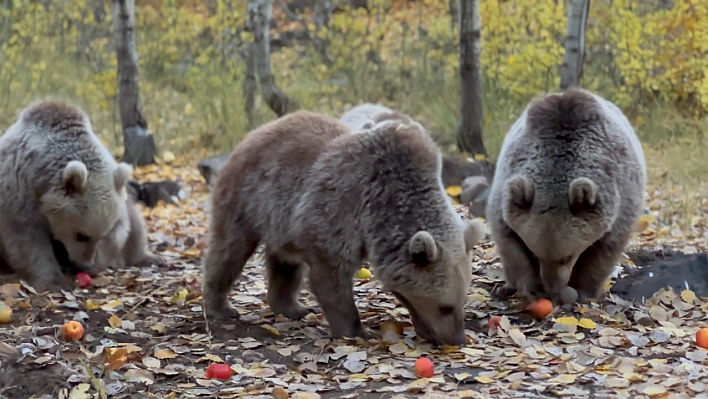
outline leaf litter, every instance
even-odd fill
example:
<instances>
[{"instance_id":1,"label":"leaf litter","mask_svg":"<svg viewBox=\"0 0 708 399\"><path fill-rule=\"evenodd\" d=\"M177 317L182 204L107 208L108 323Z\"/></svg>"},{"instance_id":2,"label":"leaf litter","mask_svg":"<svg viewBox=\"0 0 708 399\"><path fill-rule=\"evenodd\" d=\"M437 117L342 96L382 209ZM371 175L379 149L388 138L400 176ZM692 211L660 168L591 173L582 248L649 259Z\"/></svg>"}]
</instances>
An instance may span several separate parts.
<instances>
[{"instance_id":1,"label":"leaf litter","mask_svg":"<svg viewBox=\"0 0 708 399\"><path fill-rule=\"evenodd\" d=\"M517 300L498 298L493 292L503 284L501 265L492 245L487 239L476 249L472 266L473 280L468 293L466 328L469 343L460 347L436 346L416 339L407 311L373 279L355 279L355 293L363 324L378 337L374 339L330 340L326 323L321 314L310 314L302 321L293 321L271 313L265 302L266 286L263 277L263 259L254 255L229 298L243 317L232 323L206 323L201 303L200 268L206 235L207 191L200 175L190 160L176 159L170 163L135 169L135 177L139 182L179 178L189 195L177 206L160 204L154 209L141 208L150 233L150 247L168 261L166 267L134 268L108 271L94 279L90 288L41 296L25 284L12 281L0 285L0 299L13 310L13 323L0 325L0 394L6 397L115 398L139 397L178 398L220 397L225 398L405 398L425 394L429 398L547 397L552 396L673 398L708 397L708 351L695 346L695 331L707 326L708 302L691 291L662 291L640 303L631 303L606 293L601 303L559 307L542 322L532 319ZM676 229L676 214L669 197L676 194L676 188L649 187L648 214L641 218L632 247L652 249L665 244L686 252L705 251L708 221L706 212L693 216L690 228ZM79 342L64 342L58 330L68 320L82 321L87 333ZM208 379L204 373L211 363L227 363L233 375L226 381ZM427 355L435 366L433 378L417 378L413 369L416 358ZM304 288L302 297L307 306L318 307L314 297ZM490 316L501 316L498 328L486 329ZM454 205L463 218L468 216L466 207ZM708 195L695 200L708 205ZM624 268L637 267L625 259Z\"/></svg>"}]
</instances>

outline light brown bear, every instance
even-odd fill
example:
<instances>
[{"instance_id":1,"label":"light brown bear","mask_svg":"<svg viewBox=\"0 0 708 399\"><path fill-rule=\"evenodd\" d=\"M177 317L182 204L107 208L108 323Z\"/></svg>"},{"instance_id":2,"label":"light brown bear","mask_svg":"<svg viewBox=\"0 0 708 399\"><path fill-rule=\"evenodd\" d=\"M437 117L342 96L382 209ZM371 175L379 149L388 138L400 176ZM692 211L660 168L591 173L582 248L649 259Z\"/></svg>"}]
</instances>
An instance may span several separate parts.
<instances>
[{"instance_id":1,"label":"light brown bear","mask_svg":"<svg viewBox=\"0 0 708 399\"><path fill-rule=\"evenodd\" d=\"M464 221L457 215L445 193L440 179L441 153L429 136L416 125L390 121L375 125L370 130L354 134L334 118L300 110L253 130L234 150L228 162L220 172L211 196L212 206L203 282L205 309L209 317L238 317L237 311L228 305L227 296L259 242L265 245L268 290L267 300L273 312L297 320L310 311L299 302L298 295L305 272L309 268L309 285L321 306L333 337L368 336L361 323L353 294L353 276L365 259L370 262L385 289L392 291L409 311L416 331L421 338L448 344L460 344L465 341L463 309L471 279L469 252L485 232L485 225L477 221Z\"/></svg>"},{"instance_id":2,"label":"light brown bear","mask_svg":"<svg viewBox=\"0 0 708 399\"><path fill-rule=\"evenodd\" d=\"M125 199L125 187L130 175L130 168L123 164L119 165L93 132L88 118L81 110L59 102L43 101L31 105L22 111L17 121L0 138L0 188L4 194L0 196L0 260L38 291L66 289L72 287L72 282L63 275L53 249L52 238L62 243L71 262L89 272L93 264L98 242L109 233L119 218Z\"/></svg>"},{"instance_id":3,"label":"light brown bear","mask_svg":"<svg viewBox=\"0 0 708 399\"><path fill-rule=\"evenodd\" d=\"M121 210L121 216L111 231L99 242L94 262L95 266L91 271L95 273L104 270L108 267L119 268L130 266L146 267L151 265L164 266L164 260L159 256L149 253L147 249L147 232L144 221L137 208L133 198L128 195Z\"/></svg>"},{"instance_id":4,"label":"light brown bear","mask_svg":"<svg viewBox=\"0 0 708 399\"><path fill-rule=\"evenodd\" d=\"M627 119L615 105L592 93L578 88L572 88L563 93L549 94L533 101L511 128L504 141L499 156L486 213L491 235L503 265L507 287L516 291L522 298L533 299L540 295L560 296L564 302L597 298L629 241L636 222L643 211L643 197L646 181L645 162L641 145Z\"/></svg>"}]
</instances>

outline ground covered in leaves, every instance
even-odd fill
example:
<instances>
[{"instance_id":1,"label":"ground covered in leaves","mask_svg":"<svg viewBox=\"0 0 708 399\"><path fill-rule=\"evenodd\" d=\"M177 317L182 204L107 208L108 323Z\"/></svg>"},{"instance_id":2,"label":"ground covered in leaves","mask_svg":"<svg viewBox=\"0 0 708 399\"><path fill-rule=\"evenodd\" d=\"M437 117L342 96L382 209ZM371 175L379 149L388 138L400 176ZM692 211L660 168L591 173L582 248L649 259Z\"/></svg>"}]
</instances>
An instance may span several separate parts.
<instances>
[{"instance_id":1,"label":"ground covered in leaves","mask_svg":"<svg viewBox=\"0 0 708 399\"><path fill-rule=\"evenodd\" d=\"M0 326L0 398L58 397L63 398L149 397L162 398L218 397L368 398L443 397L461 398L546 397L689 398L708 395L707 351L696 347L694 336L698 328L705 327L708 305L690 290L661 292L643 304L632 304L607 293L600 304L558 308L542 322L532 319L518 302L493 295L502 282L502 272L492 244L485 240L477 250L473 263L474 281L470 287L466 321L469 343L461 347L434 347L416 338L406 311L372 278L355 282L357 302L364 325L379 338L371 340L331 341L321 314L312 314L304 321L292 321L272 314L266 304L262 259L256 255L249 263L239 284L232 292L231 300L244 316L235 324L206 323L201 305L200 262L206 230L207 190L193 163L182 165L163 165L139 169L134 176L142 182L179 176L188 195L179 205L143 209L150 232L151 248L167 260L166 267L110 271L95 279L91 287L53 295L38 295L23 284L10 282L0 286L0 297L13 311L13 323ZM648 212L642 219L634 246L652 248L666 245L689 253L706 250L706 215L696 213L688 228L679 230L671 199L677 195L675 187L649 187ZM64 342L59 328L68 320L78 320L85 326L86 335L80 342ZM216 361L230 364L234 375L225 383L205 378L205 369ZM429 356L436 366L433 378L417 378L412 365L419 356ZM694 188L695 209L704 208L708 197ZM486 323L492 315L502 316L499 328L489 330ZM314 297L305 289L302 296L308 305L317 306ZM635 267L628 260L624 268Z\"/></svg>"}]
</instances>

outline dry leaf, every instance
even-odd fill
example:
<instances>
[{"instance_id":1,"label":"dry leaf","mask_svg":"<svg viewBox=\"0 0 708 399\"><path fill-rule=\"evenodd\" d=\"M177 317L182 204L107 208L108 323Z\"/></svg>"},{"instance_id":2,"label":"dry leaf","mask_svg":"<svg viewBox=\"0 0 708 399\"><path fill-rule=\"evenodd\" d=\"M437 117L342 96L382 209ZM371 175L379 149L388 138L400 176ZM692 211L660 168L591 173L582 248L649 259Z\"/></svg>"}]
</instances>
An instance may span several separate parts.
<instances>
[{"instance_id":1,"label":"dry leaf","mask_svg":"<svg viewBox=\"0 0 708 399\"><path fill-rule=\"evenodd\" d=\"M122 321L121 318L120 318L114 314L108 320L109 325L114 328L120 328L121 326Z\"/></svg>"},{"instance_id":2,"label":"dry leaf","mask_svg":"<svg viewBox=\"0 0 708 399\"><path fill-rule=\"evenodd\" d=\"M158 359L170 359L174 358L178 356L174 351L167 349L162 349L156 348L154 352L154 356Z\"/></svg>"},{"instance_id":3,"label":"dry leaf","mask_svg":"<svg viewBox=\"0 0 708 399\"><path fill-rule=\"evenodd\" d=\"M578 320L574 317L562 317L555 319L555 322L560 324L573 325L578 325Z\"/></svg>"},{"instance_id":4,"label":"dry leaf","mask_svg":"<svg viewBox=\"0 0 708 399\"><path fill-rule=\"evenodd\" d=\"M453 186L448 186L445 190L446 194L451 197L457 197L462 193L462 189L461 186L457 185L451 185Z\"/></svg>"},{"instance_id":5,"label":"dry leaf","mask_svg":"<svg viewBox=\"0 0 708 399\"><path fill-rule=\"evenodd\" d=\"M590 319L586 318L581 318L578 322L578 326L587 329L592 329L596 328L596 323Z\"/></svg>"}]
</instances>

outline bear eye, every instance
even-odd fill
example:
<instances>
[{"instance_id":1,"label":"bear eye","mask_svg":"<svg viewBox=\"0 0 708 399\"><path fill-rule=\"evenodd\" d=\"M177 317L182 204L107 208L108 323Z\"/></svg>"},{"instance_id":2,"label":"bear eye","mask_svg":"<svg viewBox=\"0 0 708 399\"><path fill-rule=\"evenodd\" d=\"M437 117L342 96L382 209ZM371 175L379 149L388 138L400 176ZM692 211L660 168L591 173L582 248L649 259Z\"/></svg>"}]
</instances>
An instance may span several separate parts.
<instances>
[{"instance_id":1,"label":"bear eye","mask_svg":"<svg viewBox=\"0 0 708 399\"><path fill-rule=\"evenodd\" d=\"M439 313L442 315L449 315L453 313L454 311L454 307L450 306L440 306L439 309Z\"/></svg>"},{"instance_id":2,"label":"bear eye","mask_svg":"<svg viewBox=\"0 0 708 399\"><path fill-rule=\"evenodd\" d=\"M89 236L82 233L77 233L76 236L76 240L79 242L87 242L91 239L90 238Z\"/></svg>"}]
</instances>

